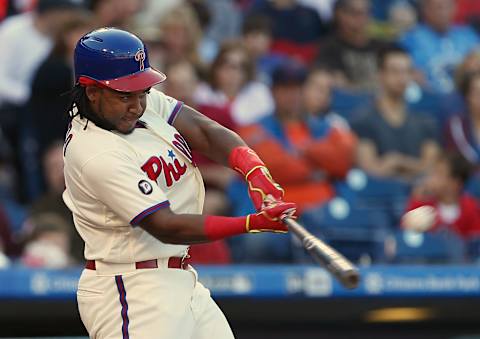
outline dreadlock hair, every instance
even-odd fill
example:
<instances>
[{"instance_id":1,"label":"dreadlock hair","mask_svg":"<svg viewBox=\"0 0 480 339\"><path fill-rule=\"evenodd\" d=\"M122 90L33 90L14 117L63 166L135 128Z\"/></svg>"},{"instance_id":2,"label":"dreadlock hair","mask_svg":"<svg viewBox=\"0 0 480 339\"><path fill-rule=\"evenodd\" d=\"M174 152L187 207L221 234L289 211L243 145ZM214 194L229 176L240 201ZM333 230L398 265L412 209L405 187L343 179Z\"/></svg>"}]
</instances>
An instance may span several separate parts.
<instances>
[{"instance_id":1,"label":"dreadlock hair","mask_svg":"<svg viewBox=\"0 0 480 339\"><path fill-rule=\"evenodd\" d=\"M76 116L80 116L81 119L86 119L86 123L83 130L86 130L88 126L88 122L90 121L94 122L97 126L107 130L112 130L116 127L110 123L93 112L88 99L86 92L86 87L83 86L77 83L71 90L65 93L66 94L70 95L70 100L68 112L68 120L70 124Z\"/></svg>"}]
</instances>

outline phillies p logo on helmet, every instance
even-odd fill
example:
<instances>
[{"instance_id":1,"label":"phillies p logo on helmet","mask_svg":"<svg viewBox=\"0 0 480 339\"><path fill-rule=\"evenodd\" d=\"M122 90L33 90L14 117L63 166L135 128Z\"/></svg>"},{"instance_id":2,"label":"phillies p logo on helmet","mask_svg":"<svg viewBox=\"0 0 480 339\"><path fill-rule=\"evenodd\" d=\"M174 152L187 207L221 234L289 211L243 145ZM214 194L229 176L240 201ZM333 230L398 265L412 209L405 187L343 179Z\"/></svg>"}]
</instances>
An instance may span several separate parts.
<instances>
[{"instance_id":1,"label":"phillies p logo on helmet","mask_svg":"<svg viewBox=\"0 0 480 339\"><path fill-rule=\"evenodd\" d=\"M135 55L135 60L140 63L140 71L143 71L145 69L144 62L145 58L145 54L144 50L139 50Z\"/></svg>"}]
</instances>

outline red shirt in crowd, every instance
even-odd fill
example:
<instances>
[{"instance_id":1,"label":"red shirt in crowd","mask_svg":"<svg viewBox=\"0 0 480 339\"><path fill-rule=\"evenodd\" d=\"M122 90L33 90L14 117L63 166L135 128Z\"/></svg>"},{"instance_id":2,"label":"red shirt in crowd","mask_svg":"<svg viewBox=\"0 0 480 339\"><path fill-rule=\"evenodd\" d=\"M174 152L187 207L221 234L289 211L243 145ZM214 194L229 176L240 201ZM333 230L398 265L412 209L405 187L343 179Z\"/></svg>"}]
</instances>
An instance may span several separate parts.
<instances>
[{"instance_id":1,"label":"red shirt in crowd","mask_svg":"<svg viewBox=\"0 0 480 339\"><path fill-rule=\"evenodd\" d=\"M423 206L431 206L435 208L436 212L436 222L431 230L437 230L443 226L451 228L460 236L465 239L480 235L480 211L477 200L465 192L460 198L458 205L458 216L452 221L442 220L442 213L440 213L440 204L434 200L421 200L411 199L407 206L407 210L411 210Z\"/></svg>"}]
</instances>

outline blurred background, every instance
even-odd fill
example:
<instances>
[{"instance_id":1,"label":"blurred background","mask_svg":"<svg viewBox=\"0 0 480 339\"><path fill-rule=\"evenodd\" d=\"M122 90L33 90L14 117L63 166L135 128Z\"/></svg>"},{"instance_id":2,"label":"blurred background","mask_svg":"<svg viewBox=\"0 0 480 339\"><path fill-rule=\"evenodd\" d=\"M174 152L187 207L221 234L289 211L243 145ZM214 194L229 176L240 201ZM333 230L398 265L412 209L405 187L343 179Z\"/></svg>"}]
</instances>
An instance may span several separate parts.
<instances>
[{"instance_id":1,"label":"blurred background","mask_svg":"<svg viewBox=\"0 0 480 339\"><path fill-rule=\"evenodd\" d=\"M141 37L147 45L151 65L167 74L167 80L157 88L240 134L265 162L274 177L286 190L286 200L298 202L301 222L313 233L328 242L361 267L362 281L358 290L347 291L316 265L290 235L256 234L192 247L192 257L203 281L223 309L239 338L480 338L480 54L480 0L29 0L0 0L0 337L70 337L87 335L76 310L75 288L83 263L83 242L76 233L70 213L60 197L64 189L62 147L67 125L68 90L72 87L73 51L77 40L88 31L107 25L127 29ZM243 180L232 171L196 154L206 187L205 214L242 215L253 211ZM422 223L406 222L405 213L424 205Z\"/></svg>"}]
</instances>

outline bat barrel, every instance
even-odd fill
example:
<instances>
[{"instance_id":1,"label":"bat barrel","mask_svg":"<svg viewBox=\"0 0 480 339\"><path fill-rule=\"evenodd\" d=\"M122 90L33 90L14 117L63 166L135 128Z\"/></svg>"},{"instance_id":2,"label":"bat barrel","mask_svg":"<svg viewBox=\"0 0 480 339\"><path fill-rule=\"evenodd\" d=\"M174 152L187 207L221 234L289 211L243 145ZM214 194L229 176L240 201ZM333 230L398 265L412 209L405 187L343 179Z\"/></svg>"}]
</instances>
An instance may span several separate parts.
<instances>
[{"instance_id":1,"label":"bat barrel","mask_svg":"<svg viewBox=\"0 0 480 339\"><path fill-rule=\"evenodd\" d=\"M360 275L356 267L342 255L334 249L310 233L301 225L291 218L285 218L283 221L289 228L292 233L301 241L304 247L317 262L323 266L337 278L344 287L351 289L356 288L360 281Z\"/></svg>"}]
</instances>

